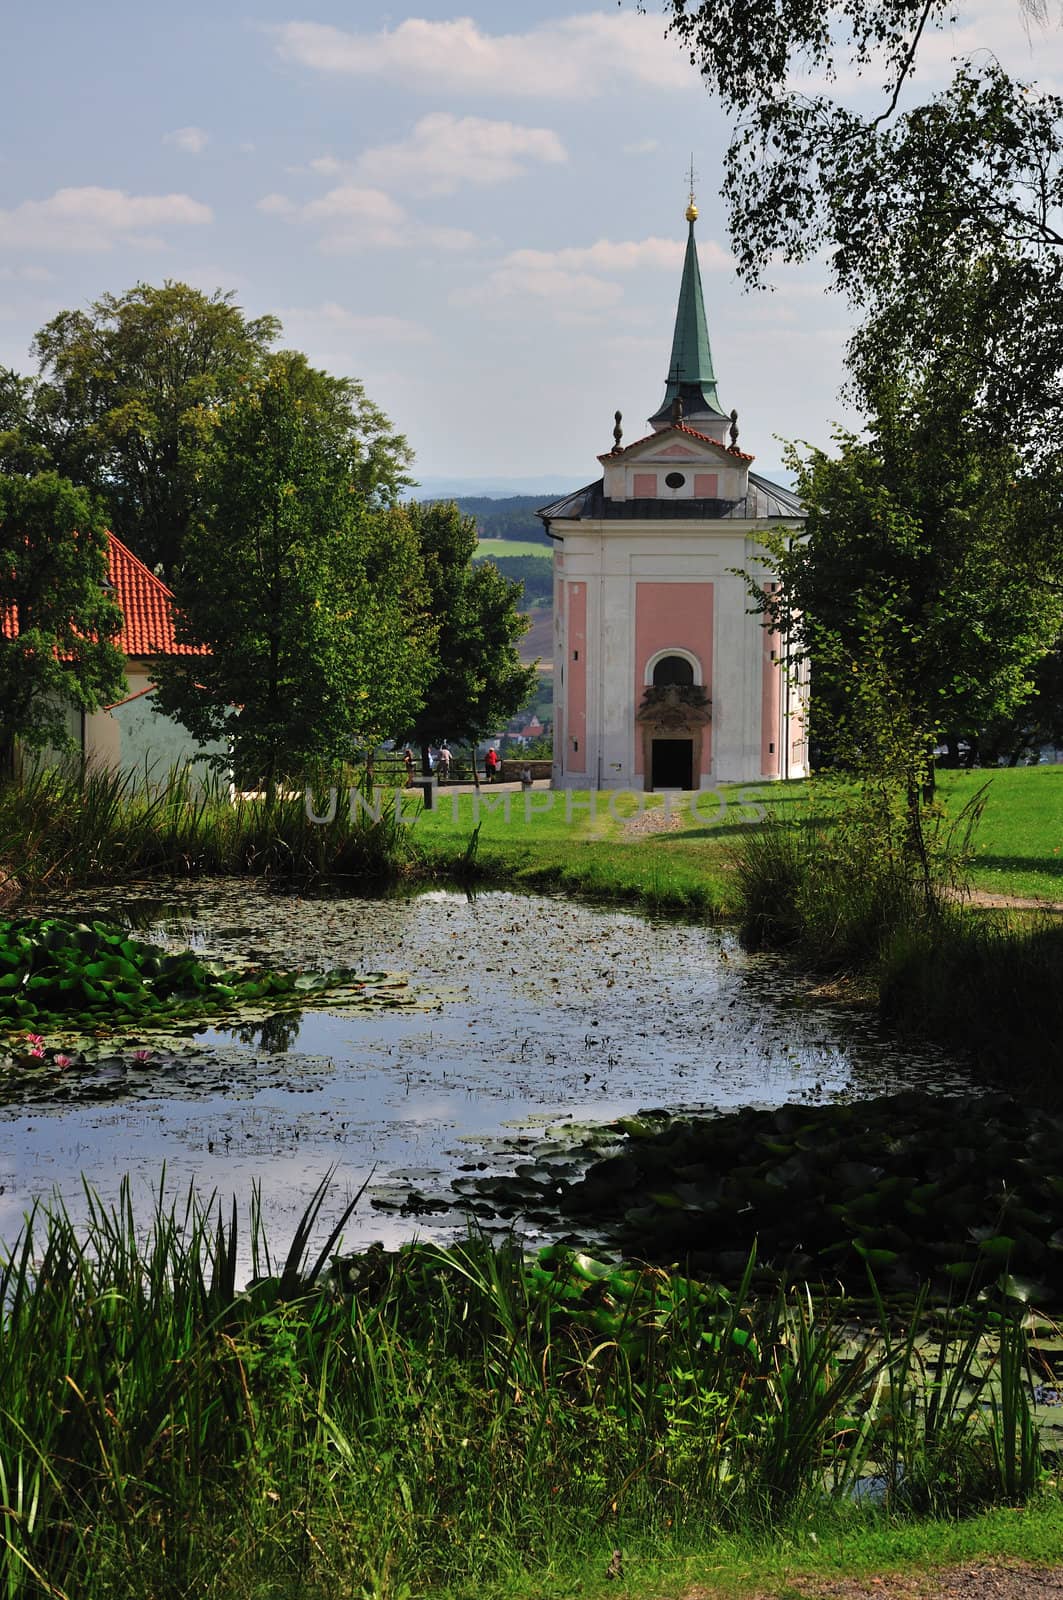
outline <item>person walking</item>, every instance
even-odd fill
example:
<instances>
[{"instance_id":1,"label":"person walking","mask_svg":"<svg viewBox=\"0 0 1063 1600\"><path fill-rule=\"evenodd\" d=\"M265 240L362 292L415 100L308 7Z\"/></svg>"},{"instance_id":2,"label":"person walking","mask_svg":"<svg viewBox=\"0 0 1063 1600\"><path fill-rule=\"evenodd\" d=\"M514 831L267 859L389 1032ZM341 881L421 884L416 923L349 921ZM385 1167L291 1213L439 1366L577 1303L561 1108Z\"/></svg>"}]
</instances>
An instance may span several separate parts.
<instances>
[{"instance_id":1,"label":"person walking","mask_svg":"<svg viewBox=\"0 0 1063 1600\"><path fill-rule=\"evenodd\" d=\"M499 764L499 759L497 751L494 747L489 747L485 756L485 773L487 782L492 784L495 780L498 772Z\"/></svg>"},{"instance_id":2,"label":"person walking","mask_svg":"<svg viewBox=\"0 0 1063 1600\"><path fill-rule=\"evenodd\" d=\"M409 788L413 786L415 765L412 751L410 747L406 745L403 755L403 761L405 769L405 787Z\"/></svg>"},{"instance_id":3,"label":"person walking","mask_svg":"<svg viewBox=\"0 0 1063 1600\"><path fill-rule=\"evenodd\" d=\"M450 777L452 754L446 742L439 748L437 763L440 783L449 782Z\"/></svg>"}]
</instances>

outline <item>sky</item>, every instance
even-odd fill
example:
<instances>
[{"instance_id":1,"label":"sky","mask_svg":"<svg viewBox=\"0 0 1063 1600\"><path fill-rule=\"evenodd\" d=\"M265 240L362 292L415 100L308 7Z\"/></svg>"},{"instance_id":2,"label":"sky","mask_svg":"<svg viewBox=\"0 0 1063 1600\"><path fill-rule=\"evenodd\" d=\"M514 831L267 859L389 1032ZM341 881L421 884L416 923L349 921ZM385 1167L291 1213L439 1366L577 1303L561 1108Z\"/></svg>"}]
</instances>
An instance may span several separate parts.
<instances>
[{"instance_id":1,"label":"sky","mask_svg":"<svg viewBox=\"0 0 1063 1600\"><path fill-rule=\"evenodd\" d=\"M769 475L779 472L782 439L828 446L834 426L856 421L838 398L850 313L828 290L823 264L772 268L772 293L745 293L734 274L718 190L729 125L676 41L667 38L659 1L520 5L511 0L423 0L411 9L355 0L294 0L106 0L97 8L66 0L9 0L0 17L0 363L31 373L33 333L59 311L166 278L233 292L247 315L278 314L284 342L336 374L355 376L411 442L422 481L491 480L565 488L598 476L596 455L612 446L613 411L622 410L627 441L639 437L663 397L686 231L687 170L693 158L699 213L697 236L719 395L739 412L742 445ZM1017 0L971 0L954 23L926 43L917 86L924 94L945 82L954 55L991 48L1010 69L1058 89L1063 83L1063 28L1027 29Z\"/></svg>"}]
</instances>

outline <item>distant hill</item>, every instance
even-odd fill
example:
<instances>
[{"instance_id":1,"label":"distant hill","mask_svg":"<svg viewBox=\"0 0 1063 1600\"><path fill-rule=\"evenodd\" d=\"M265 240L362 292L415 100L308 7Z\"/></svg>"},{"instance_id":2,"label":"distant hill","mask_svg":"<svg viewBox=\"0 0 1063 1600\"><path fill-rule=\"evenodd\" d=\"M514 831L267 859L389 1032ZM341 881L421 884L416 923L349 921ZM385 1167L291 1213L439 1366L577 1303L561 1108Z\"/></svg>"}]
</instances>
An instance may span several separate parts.
<instances>
[{"instance_id":1,"label":"distant hill","mask_svg":"<svg viewBox=\"0 0 1063 1600\"><path fill-rule=\"evenodd\" d=\"M472 497L509 498L524 496L538 497L537 504L543 504L579 487L587 479L559 475L550 477L486 477L480 478L440 477L425 477L411 492L419 500L446 500Z\"/></svg>"},{"instance_id":2,"label":"distant hill","mask_svg":"<svg viewBox=\"0 0 1063 1600\"><path fill-rule=\"evenodd\" d=\"M553 492L553 498L559 498L564 489L533 494L496 498L485 496L450 496L463 514L475 517L481 538L527 541L549 550L551 542L543 531L542 524L535 514L536 508L548 503Z\"/></svg>"}]
</instances>

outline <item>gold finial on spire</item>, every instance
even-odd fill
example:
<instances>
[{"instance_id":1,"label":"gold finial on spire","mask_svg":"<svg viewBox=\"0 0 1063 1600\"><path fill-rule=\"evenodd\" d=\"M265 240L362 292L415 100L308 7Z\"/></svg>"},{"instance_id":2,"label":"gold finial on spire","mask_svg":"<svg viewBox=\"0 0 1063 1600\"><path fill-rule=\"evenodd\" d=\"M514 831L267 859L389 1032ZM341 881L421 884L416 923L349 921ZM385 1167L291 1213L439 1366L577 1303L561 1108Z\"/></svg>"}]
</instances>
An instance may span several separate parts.
<instances>
[{"instance_id":1,"label":"gold finial on spire","mask_svg":"<svg viewBox=\"0 0 1063 1600\"><path fill-rule=\"evenodd\" d=\"M685 214L687 222L692 222L697 219L698 211L695 201L695 173L692 153L689 171L689 203Z\"/></svg>"}]
</instances>

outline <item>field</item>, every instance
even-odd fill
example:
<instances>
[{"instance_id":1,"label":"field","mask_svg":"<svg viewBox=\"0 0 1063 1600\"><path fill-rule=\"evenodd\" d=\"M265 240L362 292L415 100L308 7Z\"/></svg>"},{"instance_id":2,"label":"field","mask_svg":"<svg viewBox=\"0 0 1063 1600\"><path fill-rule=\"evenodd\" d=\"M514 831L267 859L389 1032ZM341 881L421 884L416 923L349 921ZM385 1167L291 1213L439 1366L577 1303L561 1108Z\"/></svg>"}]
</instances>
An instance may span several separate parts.
<instances>
[{"instance_id":1,"label":"field","mask_svg":"<svg viewBox=\"0 0 1063 1600\"><path fill-rule=\"evenodd\" d=\"M548 561L551 559L552 547L529 540L480 538L475 556L492 558L530 556L540 557Z\"/></svg>"},{"instance_id":2,"label":"field","mask_svg":"<svg viewBox=\"0 0 1063 1600\"><path fill-rule=\"evenodd\" d=\"M549 609L540 607L528 613L531 625L519 642L518 647L521 661L527 665L538 661L541 671L553 672L553 612Z\"/></svg>"}]
</instances>

